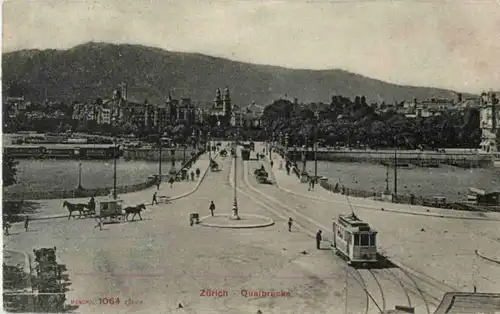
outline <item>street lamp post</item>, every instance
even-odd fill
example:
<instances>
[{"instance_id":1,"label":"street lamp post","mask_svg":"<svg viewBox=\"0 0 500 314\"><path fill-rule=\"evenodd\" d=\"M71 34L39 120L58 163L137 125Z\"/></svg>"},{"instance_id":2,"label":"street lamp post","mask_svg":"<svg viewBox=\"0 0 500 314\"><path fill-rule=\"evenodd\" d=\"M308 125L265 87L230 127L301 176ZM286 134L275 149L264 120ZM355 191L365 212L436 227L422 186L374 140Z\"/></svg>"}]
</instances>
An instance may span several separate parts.
<instances>
[{"instance_id":1,"label":"street lamp post","mask_svg":"<svg viewBox=\"0 0 500 314\"><path fill-rule=\"evenodd\" d=\"M238 129L238 125L235 132L234 141L234 168L233 181L234 185L233 196L234 200L233 205L233 215L229 217L232 220L239 220L241 219L238 214L237 192L237 140L239 128Z\"/></svg>"},{"instance_id":2,"label":"street lamp post","mask_svg":"<svg viewBox=\"0 0 500 314\"><path fill-rule=\"evenodd\" d=\"M316 120L315 128L314 137L315 135L314 142L314 148L313 146L314 152L314 171L315 181L318 175L317 168L317 157L318 141L319 123L319 112L317 111L315 112Z\"/></svg>"},{"instance_id":3,"label":"street lamp post","mask_svg":"<svg viewBox=\"0 0 500 314\"><path fill-rule=\"evenodd\" d=\"M305 184L308 180L306 165L307 159L307 154L308 148L307 137L305 137L305 141L303 146L302 155L302 164L303 162L302 168L300 181Z\"/></svg>"},{"instance_id":4,"label":"street lamp post","mask_svg":"<svg viewBox=\"0 0 500 314\"><path fill-rule=\"evenodd\" d=\"M114 139L113 155L114 163L113 185L113 199L117 200L117 146L116 139Z\"/></svg>"},{"instance_id":5,"label":"street lamp post","mask_svg":"<svg viewBox=\"0 0 500 314\"><path fill-rule=\"evenodd\" d=\"M161 184L162 174L162 146L161 135L159 132L158 141L158 152L159 150L158 157L159 155L158 162L159 160L158 169L158 179Z\"/></svg>"},{"instance_id":6,"label":"street lamp post","mask_svg":"<svg viewBox=\"0 0 500 314\"><path fill-rule=\"evenodd\" d=\"M270 139L269 152L269 161L273 160L272 159L272 149L274 142L275 133L273 132L272 131L272 135Z\"/></svg>"},{"instance_id":7,"label":"street lamp post","mask_svg":"<svg viewBox=\"0 0 500 314\"><path fill-rule=\"evenodd\" d=\"M284 152L285 161L287 161L288 149L289 136L287 132L285 135L285 154Z\"/></svg>"},{"instance_id":8,"label":"street lamp post","mask_svg":"<svg viewBox=\"0 0 500 314\"><path fill-rule=\"evenodd\" d=\"M209 156L209 161L211 161L211 137L210 130L207 135L208 150Z\"/></svg>"},{"instance_id":9,"label":"street lamp post","mask_svg":"<svg viewBox=\"0 0 500 314\"><path fill-rule=\"evenodd\" d=\"M171 173L169 174L174 174L176 173L175 166L175 147L172 147L170 153L171 151L171 168L169 172Z\"/></svg>"},{"instance_id":10,"label":"street lamp post","mask_svg":"<svg viewBox=\"0 0 500 314\"><path fill-rule=\"evenodd\" d=\"M394 152L394 198L393 202L396 202L397 200L397 168L398 164L397 157L397 147L396 145Z\"/></svg>"},{"instance_id":11,"label":"street lamp post","mask_svg":"<svg viewBox=\"0 0 500 314\"><path fill-rule=\"evenodd\" d=\"M82 189L82 163L83 162L79 161L79 170L78 185L78 189Z\"/></svg>"}]
</instances>

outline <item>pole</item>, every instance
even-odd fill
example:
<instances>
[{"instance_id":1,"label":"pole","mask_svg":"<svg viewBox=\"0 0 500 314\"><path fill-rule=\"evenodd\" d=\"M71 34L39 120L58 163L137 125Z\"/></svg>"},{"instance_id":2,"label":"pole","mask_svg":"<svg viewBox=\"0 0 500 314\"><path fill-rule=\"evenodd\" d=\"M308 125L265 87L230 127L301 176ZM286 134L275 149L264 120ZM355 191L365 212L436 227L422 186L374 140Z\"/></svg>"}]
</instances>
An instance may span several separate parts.
<instances>
[{"instance_id":1,"label":"pole","mask_svg":"<svg viewBox=\"0 0 500 314\"><path fill-rule=\"evenodd\" d=\"M211 161L211 143L210 132L208 132L208 138L207 136L208 144L208 149L209 157L209 161Z\"/></svg>"},{"instance_id":2,"label":"pole","mask_svg":"<svg viewBox=\"0 0 500 314\"><path fill-rule=\"evenodd\" d=\"M390 193L389 192L389 167L387 164L386 171L386 180L385 178L386 184L386 194Z\"/></svg>"},{"instance_id":3,"label":"pole","mask_svg":"<svg viewBox=\"0 0 500 314\"><path fill-rule=\"evenodd\" d=\"M397 146L394 151L394 194L395 200L393 201L396 201L397 195Z\"/></svg>"},{"instance_id":4,"label":"pole","mask_svg":"<svg viewBox=\"0 0 500 314\"><path fill-rule=\"evenodd\" d=\"M78 187L80 190L82 187L82 164L80 160L79 163L79 172Z\"/></svg>"},{"instance_id":5,"label":"pole","mask_svg":"<svg viewBox=\"0 0 500 314\"><path fill-rule=\"evenodd\" d=\"M317 166L318 166L317 161L317 157L318 139L318 133L319 115L317 111L316 112L316 120L315 131L314 147L314 171L315 179L316 179L318 175Z\"/></svg>"},{"instance_id":6,"label":"pole","mask_svg":"<svg viewBox=\"0 0 500 314\"><path fill-rule=\"evenodd\" d=\"M117 182L117 155L116 148L117 150L116 142L116 138L114 141L114 150L113 148L114 154L113 156L114 160L114 165L113 184L113 197L116 201L117 195L117 186L116 188Z\"/></svg>"},{"instance_id":7,"label":"pole","mask_svg":"<svg viewBox=\"0 0 500 314\"><path fill-rule=\"evenodd\" d=\"M234 157L234 170L233 179L234 185L233 196L234 200L233 205L233 215L230 219L236 220L240 220L240 218L238 214L237 191L237 140L239 128L237 124L236 131L236 133L234 137L234 148L235 152Z\"/></svg>"}]
</instances>

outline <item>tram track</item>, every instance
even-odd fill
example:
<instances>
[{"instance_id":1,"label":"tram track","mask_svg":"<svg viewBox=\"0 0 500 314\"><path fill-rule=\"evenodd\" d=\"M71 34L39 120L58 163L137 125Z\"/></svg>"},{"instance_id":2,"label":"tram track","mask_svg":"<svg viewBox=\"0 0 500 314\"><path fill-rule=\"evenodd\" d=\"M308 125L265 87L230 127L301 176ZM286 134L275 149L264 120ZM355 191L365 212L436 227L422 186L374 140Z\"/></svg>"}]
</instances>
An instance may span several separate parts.
<instances>
[{"instance_id":1,"label":"tram track","mask_svg":"<svg viewBox=\"0 0 500 314\"><path fill-rule=\"evenodd\" d=\"M377 303L372 294L380 294L380 298L382 306L378 311L386 309L394 309L395 305L412 307L419 306L425 306L425 311L429 314L431 313L430 304L436 306L440 303L441 299L436 296L455 289L443 283L439 282L425 274L413 269L407 271L399 267L391 269L378 269L365 276L375 282L376 289L368 289L366 281L362 274L358 270L354 270L350 267L346 267L348 272L356 282L365 292L367 300L366 313L370 310L370 298L375 305ZM267 195L251 185L248 179L248 175L256 162L244 163L244 177L243 179L245 191L248 191L261 202L265 203L266 207L270 207L280 212L282 219L288 216L294 216L295 224L300 224L308 236L314 236L314 231L319 227L326 230L328 229L306 216L275 199L271 196ZM392 290L399 290L400 297L397 302L388 302L386 294L387 286L387 281L392 281ZM437 290L438 293L429 293L427 289L423 289L421 285L422 283L433 288L432 290ZM386 279L381 284L379 276L383 275ZM398 275L393 273L397 271ZM399 300L407 300L401 302Z\"/></svg>"}]
</instances>

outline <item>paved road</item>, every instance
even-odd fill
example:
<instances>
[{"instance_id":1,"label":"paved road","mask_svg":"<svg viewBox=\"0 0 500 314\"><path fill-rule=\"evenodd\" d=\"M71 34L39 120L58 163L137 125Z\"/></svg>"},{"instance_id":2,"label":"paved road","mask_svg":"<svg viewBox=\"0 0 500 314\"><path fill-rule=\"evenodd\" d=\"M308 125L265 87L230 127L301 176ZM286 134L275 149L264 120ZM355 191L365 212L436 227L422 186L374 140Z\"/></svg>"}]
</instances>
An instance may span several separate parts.
<instances>
[{"instance_id":1,"label":"paved road","mask_svg":"<svg viewBox=\"0 0 500 314\"><path fill-rule=\"evenodd\" d=\"M216 214L230 214L233 200L230 182L232 161L229 157L218 161L222 168L222 172L210 172L198 190L184 199L148 208L141 221L103 226L105 230L99 231L91 220L49 220L33 222L31 232L19 232L20 224L13 228L14 235L5 239L6 249L29 252L35 247L57 247L60 261L67 264L72 285L67 300L95 299L104 296L121 298L121 305L83 305L77 310L82 313L123 312L152 313L255 313L259 308L265 313L343 313L346 302L350 313L377 313L377 306L389 309L396 304L406 305L410 302L420 314L436 307L443 293L452 289L471 290L471 278L477 281L479 291L498 289L498 266L475 260L468 249L476 243L482 251L499 239L497 223L450 220L378 212L360 209L356 211L360 217L367 220L380 231L379 243L390 254L412 268L410 276L398 269L376 271L372 273L350 269L328 250L316 250L312 239L308 235L318 227L295 213L311 218L329 227L332 216L348 211L348 207L341 204L334 205L291 194L271 185L259 185L249 173L261 163L239 161L237 182L240 213L268 215L277 222L273 227L261 229L215 229L198 226L190 227L188 223L189 214L194 211L206 216L210 199L217 204ZM243 297L240 292L244 290L289 291L290 297ZM228 297L199 296L202 289L228 291ZM292 215L298 223L290 234L286 229L286 219ZM308 193L290 179L289 187L295 186L297 193ZM128 306L122 303L129 298L143 303ZM365 285L373 299L368 298L361 285ZM474 265L479 267L474 277L470 272ZM184 309L176 311L177 303L183 303ZM281 175L277 170L275 179ZM330 237L325 229L325 238Z\"/></svg>"},{"instance_id":2,"label":"paved road","mask_svg":"<svg viewBox=\"0 0 500 314\"><path fill-rule=\"evenodd\" d=\"M393 259L401 262L413 271L420 287L435 299L441 299L443 294L448 291L473 291L473 285L477 286L479 292L500 293L500 267L496 264L477 258L474 252L477 248L481 252L488 252L493 256L497 255L500 238L500 221L462 220L400 214L373 209L380 205L407 211L415 211L426 215L427 209L414 206L382 203L354 198L350 198L350 202L366 206L371 205L372 209L361 206L354 206L357 215L369 223L379 231L379 246ZM351 209L345 196L334 195L325 191L319 186L313 191L307 191L307 184L300 184L295 176L287 176L284 170L279 170L279 157L275 155L273 178L280 184L296 194L291 194L274 186L263 186L253 182L253 188L278 201L285 207L311 219L326 230L326 236L331 238L330 220L341 213L349 214ZM307 196L322 197L330 202L312 199ZM310 223L298 215L298 220L311 227ZM477 214L461 214L461 216L477 216ZM498 219L498 215L493 214L489 217ZM255 163L254 167L261 166Z\"/></svg>"},{"instance_id":3,"label":"paved road","mask_svg":"<svg viewBox=\"0 0 500 314\"><path fill-rule=\"evenodd\" d=\"M35 247L57 247L58 256L61 262L67 264L72 285L67 301L93 299L105 296L121 298L121 305L80 306L78 311L84 313L121 312L150 313L255 313L259 308L265 313L332 313L331 309L344 304L345 286L347 281L349 305L355 313L363 310L366 301L360 286L345 280L345 268L343 263L332 262L330 251L317 251L314 247L314 241L295 229L290 233L286 230L284 221L274 217L277 223L272 227L261 229L215 229L198 226L190 227L188 223L189 212L198 212L203 215L208 214L209 200L214 200L217 206L216 213L231 213L233 198L229 183L231 158L220 159L221 172L210 172L198 190L192 195L169 204L150 208L143 214L145 220L104 226L104 230L98 231L91 220L45 220L32 222L32 231L18 233L21 226L15 226L12 231L15 235L5 239L7 249L29 252ZM239 197L240 212L265 215L271 214L242 193ZM241 289L254 290L282 290L290 293L290 297L241 297ZM202 289L228 291L228 297L199 296ZM129 298L143 303L126 307L123 302ZM239 167L238 180L240 185L244 167ZM176 310L177 303L182 303L185 310Z\"/></svg>"}]
</instances>

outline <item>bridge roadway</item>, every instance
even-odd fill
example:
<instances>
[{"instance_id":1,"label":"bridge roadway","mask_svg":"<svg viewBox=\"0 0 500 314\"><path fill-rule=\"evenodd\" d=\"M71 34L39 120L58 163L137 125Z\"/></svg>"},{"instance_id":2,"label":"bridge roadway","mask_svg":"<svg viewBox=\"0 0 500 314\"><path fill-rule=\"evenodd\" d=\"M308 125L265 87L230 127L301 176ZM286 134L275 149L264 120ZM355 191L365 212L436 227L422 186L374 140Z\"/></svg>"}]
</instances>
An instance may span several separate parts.
<instances>
[{"instance_id":1,"label":"bridge roadway","mask_svg":"<svg viewBox=\"0 0 500 314\"><path fill-rule=\"evenodd\" d=\"M378 202L366 199L350 198L337 194L333 194L318 186L312 191L308 191L308 184L301 184L295 175L287 176L284 170L279 170L280 157L274 153L273 180L278 184L271 187L251 184L262 196L276 200L283 208L287 208L297 219L310 227L317 226L324 230L326 237L331 239L331 219L342 213L351 213L350 202L359 217L368 222L379 231L378 244L385 253L408 273L427 297L429 308L434 308L445 292L462 291L472 292L475 284L479 292L492 293L500 293L500 267L496 264L478 257L474 251L489 252L485 255L498 257L500 237L500 216L495 213L464 213L442 210L434 210L422 207ZM442 215L456 216L460 219L441 218ZM263 145L256 145L257 152L262 149ZM393 211L381 211L382 206ZM254 167L261 166L255 163Z\"/></svg>"},{"instance_id":2,"label":"bridge roadway","mask_svg":"<svg viewBox=\"0 0 500 314\"><path fill-rule=\"evenodd\" d=\"M216 229L197 226L190 227L188 221L189 212L198 212L203 216L209 213L208 204L213 199L217 206L216 214L230 214L232 205L232 159L218 159L222 172L209 172L197 192L171 203L148 208L141 221L104 226L101 232L92 219L33 221L30 232L17 232L23 226L18 225L12 230L13 236L4 238L7 249L29 252L35 247L58 246L58 258L67 265L72 284L67 295L68 301L93 299L105 296L121 298L121 305L81 305L78 311L84 313L123 313L127 312L148 313L256 313L258 308L264 313L345 313L345 306L349 309L348 313L378 313L378 308L392 309L396 304L416 307L418 313L433 313L445 291L472 290L471 284L475 281L480 292L494 292L498 289L499 267L474 257L469 248L474 247L485 253L498 238L498 223L482 221L468 221L412 216L359 208L356 213L376 227L380 231L379 243L390 256L404 263L405 269L386 269L367 271L350 269L328 250L316 251L314 241L311 237L319 227L324 225L325 238L330 239L329 229L331 218L341 212L348 212L348 205L309 199L307 189L276 168L271 178L299 195L291 194L273 185L258 185L252 175L254 168L260 167L261 162L243 162L239 159L237 179L239 209L241 213L266 215L277 221L274 226L261 229ZM241 297L241 289L290 292L290 297ZM199 296L202 289L228 291L228 297ZM286 221L291 215L296 222L291 233L286 230ZM122 303L129 298L143 303L126 306ZM317 187L314 192L325 198L331 196ZM176 310L178 303L183 305L184 309Z\"/></svg>"},{"instance_id":3,"label":"bridge roadway","mask_svg":"<svg viewBox=\"0 0 500 314\"><path fill-rule=\"evenodd\" d=\"M265 313L334 313L344 306L345 285L347 281L348 305L353 313L362 312L367 302L360 285L345 279L345 263L333 260L329 251L316 251L312 240L296 229L291 232L286 231L285 221L281 220L255 199L258 195L246 186L243 180L244 166L239 167L237 182L241 189L238 199L241 213L269 215L277 221L274 226L260 229L217 229L198 226L189 226L189 212L199 212L202 216L209 213L208 206L211 199L217 205L216 214L231 214L233 199L230 184L232 159L228 157L217 159L223 171L209 172L197 192L171 203L148 208L143 214L144 221L105 225L102 231L95 227L94 219L57 219L32 221L29 232L21 231L22 225L15 225L10 236L4 238L6 249L28 252L35 248L56 246L59 262L67 265L69 277L72 283L67 294L67 304L74 300L92 300L103 297L120 297L121 305L80 305L77 311L83 313L126 313L256 313L259 308ZM269 291L273 290L289 292L290 297L241 297L241 289ZM215 291L227 291L228 295L224 297L199 296L203 289ZM134 305L124 306L125 299L136 301ZM183 304L183 309L176 310L178 303Z\"/></svg>"}]
</instances>

